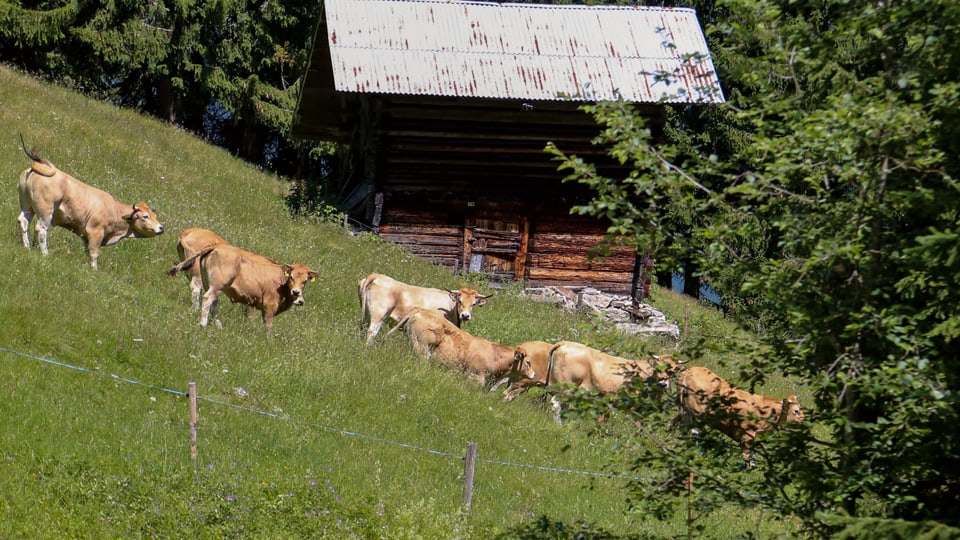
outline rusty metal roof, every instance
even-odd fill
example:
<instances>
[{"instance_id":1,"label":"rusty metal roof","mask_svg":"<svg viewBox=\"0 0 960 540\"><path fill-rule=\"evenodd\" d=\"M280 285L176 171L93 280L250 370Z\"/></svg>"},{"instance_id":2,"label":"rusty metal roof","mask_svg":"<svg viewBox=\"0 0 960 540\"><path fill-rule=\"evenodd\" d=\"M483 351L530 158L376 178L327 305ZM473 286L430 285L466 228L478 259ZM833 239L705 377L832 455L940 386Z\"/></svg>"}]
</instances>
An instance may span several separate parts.
<instances>
[{"instance_id":1,"label":"rusty metal roof","mask_svg":"<svg viewBox=\"0 0 960 540\"><path fill-rule=\"evenodd\" d=\"M325 0L324 5L328 41L336 90L346 92L425 95L464 97L592 101L621 99L632 102L723 102L720 84L694 10L683 8L525 4L436 0Z\"/></svg>"}]
</instances>

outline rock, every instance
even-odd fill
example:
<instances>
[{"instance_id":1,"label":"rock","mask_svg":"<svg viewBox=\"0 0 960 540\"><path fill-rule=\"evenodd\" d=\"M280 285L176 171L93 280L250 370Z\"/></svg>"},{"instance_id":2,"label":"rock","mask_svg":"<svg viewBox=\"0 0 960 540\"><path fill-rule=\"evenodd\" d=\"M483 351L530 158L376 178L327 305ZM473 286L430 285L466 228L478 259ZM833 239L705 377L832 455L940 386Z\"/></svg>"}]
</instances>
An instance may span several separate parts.
<instances>
[{"instance_id":1,"label":"rock","mask_svg":"<svg viewBox=\"0 0 960 540\"><path fill-rule=\"evenodd\" d=\"M633 335L657 335L679 339L680 333L678 325L668 321L664 314L648 304L634 305L629 295L615 295L587 287L575 291L566 287L547 287L525 288L524 294L534 300L564 305L568 310L582 309L596 315L600 315L623 333Z\"/></svg>"}]
</instances>

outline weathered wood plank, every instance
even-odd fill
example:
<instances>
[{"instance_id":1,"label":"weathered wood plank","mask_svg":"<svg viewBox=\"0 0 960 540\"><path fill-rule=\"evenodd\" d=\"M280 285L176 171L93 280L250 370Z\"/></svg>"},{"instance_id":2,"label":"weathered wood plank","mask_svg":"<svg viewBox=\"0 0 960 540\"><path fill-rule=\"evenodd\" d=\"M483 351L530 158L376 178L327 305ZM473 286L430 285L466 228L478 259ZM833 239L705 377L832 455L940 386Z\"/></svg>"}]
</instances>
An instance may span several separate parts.
<instances>
[{"instance_id":1,"label":"weathered wood plank","mask_svg":"<svg viewBox=\"0 0 960 540\"><path fill-rule=\"evenodd\" d=\"M534 268L532 266L527 274L530 279L539 280L557 280L565 282L579 282L583 283L600 282L623 282L630 286L632 279L632 274L628 272L612 272L593 270L574 270Z\"/></svg>"},{"instance_id":2,"label":"weathered wood plank","mask_svg":"<svg viewBox=\"0 0 960 540\"><path fill-rule=\"evenodd\" d=\"M381 226L380 230L382 235L383 233L399 235L430 235L455 237L459 238L462 234L462 228L455 226L418 225L408 224L401 225L396 223L388 223Z\"/></svg>"},{"instance_id":3,"label":"weathered wood plank","mask_svg":"<svg viewBox=\"0 0 960 540\"><path fill-rule=\"evenodd\" d=\"M599 270L615 272L628 272L632 274L634 266L634 258L610 258L603 260L597 260L589 261L584 257L575 256L547 255L530 254L528 257L529 264L533 267L537 267L547 269L565 269L588 270L599 269Z\"/></svg>"}]
</instances>

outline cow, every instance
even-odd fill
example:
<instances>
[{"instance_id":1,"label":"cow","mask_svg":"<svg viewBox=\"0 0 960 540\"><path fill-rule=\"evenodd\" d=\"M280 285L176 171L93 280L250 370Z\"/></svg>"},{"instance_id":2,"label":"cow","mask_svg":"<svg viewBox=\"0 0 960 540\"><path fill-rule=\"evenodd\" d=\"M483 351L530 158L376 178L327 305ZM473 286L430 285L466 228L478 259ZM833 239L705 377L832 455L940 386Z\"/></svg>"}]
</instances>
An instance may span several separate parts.
<instances>
[{"instance_id":1,"label":"cow","mask_svg":"<svg viewBox=\"0 0 960 540\"><path fill-rule=\"evenodd\" d=\"M148 238L160 235L165 231L155 213L146 203L141 202L131 205L119 201L105 191L86 184L60 170L49 161L24 148L24 152L33 162L19 177L19 191L20 213L18 219L22 233L22 243L28 250L31 246L29 234L30 222L36 217L36 235L42 254L48 255L48 232L51 226L59 226L69 230L86 240L92 267L97 270L100 247L113 245L126 238Z\"/></svg>"},{"instance_id":2,"label":"cow","mask_svg":"<svg viewBox=\"0 0 960 540\"><path fill-rule=\"evenodd\" d=\"M362 312L361 324L365 324L369 319L366 342L369 344L379 332L383 323L388 317L395 321L399 321L413 309L420 308L440 311L443 316L457 327L464 321L471 320L473 306L483 306L491 295L482 295L472 288L462 288L458 290L445 290L415 286L404 283L382 274L373 273L358 281L358 291Z\"/></svg>"},{"instance_id":3,"label":"cow","mask_svg":"<svg viewBox=\"0 0 960 540\"><path fill-rule=\"evenodd\" d=\"M562 385L594 390L602 394L608 394L620 391L630 380L637 378L655 380L661 388L668 388L673 373L678 364L670 355L654 356L650 359L628 359L608 354L583 344L569 341L560 341L550 349L548 366L545 375L544 385ZM553 410L559 421L560 405L554 396L552 400Z\"/></svg>"},{"instance_id":4,"label":"cow","mask_svg":"<svg viewBox=\"0 0 960 540\"><path fill-rule=\"evenodd\" d=\"M671 375L677 364L670 356L655 356L648 360L642 359L634 360L611 355L577 342L561 341L553 346L549 353L549 362L545 377L545 384L566 384L587 389L594 389L601 393L613 393L619 391L631 378L639 376L646 379L655 378L661 387L668 388ZM664 365L658 368L659 363Z\"/></svg>"},{"instance_id":5,"label":"cow","mask_svg":"<svg viewBox=\"0 0 960 540\"><path fill-rule=\"evenodd\" d=\"M508 372L515 363L516 351L513 347L503 345L472 335L456 326L436 311L419 308L413 308L387 333L388 337L397 330L405 327L407 334L416 353L425 360L433 358L442 364L465 373L482 386L486 383L488 377L496 377Z\"/></svg>"},{"instance_id":6,"label":"cow","mask_svg":"<svg viewBox=\"0 0 960 540\"><path fill-rule=\"evenodd\" d=\"M695 416L740 444L743 458L747 467L753 467L755 463L752 443L759 433L780 427L789 422L802 422L804 418L797 396L791 395L784 399L777 399L754 394L734 387L715 373L705 367L695 366L684 370L679 382L680 419L687 425Z\"/></svg>"},{"instance_id":7,"label":"cow","mask_svg":"<svg viewBox=\"0 0 960 540\"><path fill-rule=\"evenodd\" d=\"M509 380L510 384L503 394L504 400L509 401L513 400L521 393L534 386L545 385L550 353L554 344L543 341L528 341L517 345L515 363L511 371Z\"/></svg>"},{"instance_id":8,"label":"cow","mask_svg":"<svg viewBox=\"0 0 960 540\"><path fill-rule=\"evenodd\" d=\"M212 231L200 228L187 228L182 231L178 239L177 250L179 257L178 261L185 261L207 248L222 245L228 245L227 241ZM195 264L190 268L191 275L189 283L192 302L194 309L200 309L202 286L201 265Z\"/></svg>"},{"instance_id":9,"label":"cow","mask_svg":"<svg viewBox=\"0 0 960 540\"><path fill-rule=\"evenodd\" d=\"M247 251L228 244L223 244L206 248L167 271L168 275L175 276L178 272L190 270L196 263L200 265L202 282L207 291L203 294L200 325L206 327L211 316L215 314L220 293L225 293L232 302L246 304L250 310L258 309L268 330L272 328L274 317L295 305L300 306L304 304L304 288L307 282L316 280L319 274L303 264L281 264L264 256Z\"/></svg>"}]
</instances>

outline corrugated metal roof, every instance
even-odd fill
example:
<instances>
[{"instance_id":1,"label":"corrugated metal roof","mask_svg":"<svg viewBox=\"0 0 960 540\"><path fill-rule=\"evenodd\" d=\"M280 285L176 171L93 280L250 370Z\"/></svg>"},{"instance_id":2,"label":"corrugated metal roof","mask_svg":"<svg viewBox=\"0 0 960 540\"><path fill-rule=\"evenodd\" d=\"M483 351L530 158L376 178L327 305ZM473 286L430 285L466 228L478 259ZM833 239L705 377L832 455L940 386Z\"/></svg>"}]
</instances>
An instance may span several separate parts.
<instances>
[{"instance_id":1,"label":"corrugated metal roof","mask_svg":"<svg viewBox=\"0 0 960 540\"><path fill-rule=\"evenodd\" d=\"M633 102L723 102L720 85L701 29L693 9L678 8L525 4L431 0L325 0L325 16L336 90L350 92L544 100L572 99L589 101L622 99Z\"/></svg>"}]
</instances>

